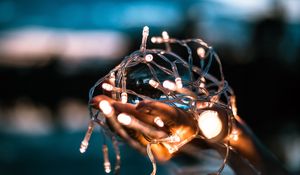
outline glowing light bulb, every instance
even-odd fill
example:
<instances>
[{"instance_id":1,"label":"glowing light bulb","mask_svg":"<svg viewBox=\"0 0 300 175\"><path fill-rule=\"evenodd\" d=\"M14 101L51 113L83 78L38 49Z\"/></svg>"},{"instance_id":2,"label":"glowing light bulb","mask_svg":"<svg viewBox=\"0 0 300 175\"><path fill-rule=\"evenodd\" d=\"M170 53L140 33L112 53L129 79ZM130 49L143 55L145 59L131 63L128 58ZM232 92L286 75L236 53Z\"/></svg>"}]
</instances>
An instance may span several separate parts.
<instances>
[{"instance_id":1,"label":"glowing light bulb","mask_svg":"<svg viewBox=\"0 0 300 175\"><path fill-rule=\"evenodd\" d=\"M183 86L182 81L180 77L177 77L175 80L175 81L177 88L182 88Z\"/></svg>"},{"instance_id":2,"label":"glowing light bulb","mask_svg":"<svg viewBox=\"0 0 300 175\"><path fill-rule=\"evenodd\" d=\"M107 91L112 91L114 87L110 84L107 83L103 83L102 86L103 89Z\"/></svg>"},{"instance_id":3,"label":"glowing light bulb","mask_svg":"<svg viewBox=\"0 0 300 175\"><path fill-rule=\"evenodd\" d=\"M154 122L157 126L162 127L164 126L164 123L160 117L156 117L154 120Z\"/></svg>"},{"instance_id":4,"label":"glowing light bulb","mask_svg":"<svg viewBox=\"0 0 300 175\"><path fill-rule=\"evenodd\" d=\"M152 37L151 40L152 43L156 43L157 39L156 37Z\"/></svg>"},{"instance_id":5,"label":"glowing light bulb","mask_svg":"<svg viewBox=\"0 0 300 175\"><path fill-rule=\"evenodd\" d=\"M235 142L236 141L239 139L238 135L233 135L232 138Z\"/></svg>"},{"instance_id":6,"label":"glowing light bulb","mask_svg":"<svg viewBox=\"0 0 300 175\"><path fill-rule=\"evenodd\" d=\"M113 108L110 103L106 100L103 100L99 102L99 107L105 115L109 115L113 113Z\"/></svg>"},{"instance_id":7,"label":"glowing light bulb","mask_svg":"<svg viewBox=\"0 0 300 175\"><path fill-rule=\"evenodd\" d=\"M151 80L150 78L149 83L152 87L157 88L159 85L159 83L152 79Z\"/></svg>"},{"instance_id":8,"label":"glowing light bulb","mask_svg":"<svg viewBox=\"0 0 300 175\"><path fill-rule=\"evenodd\" d=\"M205 56L205 52L204 48L200 47L197 49L197 53L200 58L204 58Z\"/></svg>"},{"instance_id":9,"label":"glowing light bulb","mask_svg":"<svg viewBox=\"0 0 300 175\"><path fill-rule=\"evenodd\" d=\"M201 82L199 86L201 88L205 88L205 83L206 81L204 77L201 77Z\"/></svg>"},{"instance_id":10,"label":"glowing light bulb","mask_svg":"<svg viewBox=\"0 0 300 175\"><path fill-rule=\"evenodd\" d=\"M128 96L126 92L125 92L124 91L121 95L121 102L125 104L126 102L127 104Z\"/></svg>"},{"instance_id":11,"label":"glowing light bulb","mask_svg":"<svg viewBox=\"0 0 300 175\"><path fill-rule=\"evenodd\" d=\"M175 91L176 90L176 86L175 83L172 82L168 80L165 80L163 83L163 87L170 90Z\"/></svg>"},{"instance_id":12,"label":"glowing light bulb","mask_svg":"<svg viewBox=\"0 0 300 175\"><path fill-rule=\"evenodd\" d=\"M175 134L176 135L173 135L169 136L170 142L180 142L181 140L179 136Z\"/></svg>"},{"instance_id":13,"label":"glowing light bulb","mask_svg":"<svg viewBox=\"0 0 300 175\"><path fill-rule=\"evenodd\" d=\"M164 40L168 40L169 38L169 36L167 32L165 31L163 31L162 34L162 36Z\"/></svg>"},{"instance_id":14,"label":"glowing light bulb","mask_svg":"<svg viewBox=\"0 0 300 175\"><path fill-rule=\"evenodd\" d=\"M109 160L108 149L107 145L103 145L102 149L104 162L103 164L105 172L108 173L112 172L111 171L111 165Z\"/></svg>"},{"instance_id":15,"label":"glowing light bulb","mask_svg":"<svg viewBox=\"0 0 300 175\"><path fill-rule=\"evenodd\" d=\"M80 149L79 149L81 153L84 153L88 147L89 142L94 126L94 125L93 121L90 121L88 128L88 129L82 142L81 143Z\"/></svg>"},{"instance_id":16,"label":"glowing light bulb","mask_svg":"<svg viewBox=\"0 0 300 175\"><path fill-rule=\"evenodd\" d=\"M219 117L218 112L210 110L208 110L201 113L198 118L198 125L202 132L205 137L209 139L213 138L217 136L221 133L222 129L222 123Z\"/></svg>"},{"instance_id":17,"label":"glowing light bulb","mask_svg":"<svg viewBox=\"0 0 300 175\"><path fill-rule=\"evenodd\" d=\"M152 43L162 43L163 42L163 38L159 37L152 37L151 40Z\"/></svg>"},{"instance_id":18,"label":"glowing light bulb","mask_svg":"<svg viewBox=\"0 0 300 175\"><path fill-rule=\"evenodd\" d=\"M152 54L148 54L145 56L145 60L148 62L151 62L153 59L153 55Z\"/></svg>"},{"instance_id":19,"label":"glowing light bulb","mask_svg":"<svg viewBox=\"0 0 300 175\"><path fill-rule=\"evenodd\" d=\"M233 139L231 140L238 141L239 137L239 135L237 130L233 130L230 135L230 137Z\"/></svg>"},{"instance_id":20,"label":"glowing light bulb","mask_svg":"<svg viewBox=\"0 0 300 175\"><path fill-rule=\"evenodd\" d=\"M144 26L142 36L142 42L140 48L141 51L144 52L146 48L147 39L149 34L149 27L148 26Z\"/></svg>"},{"instance_id":21,"label":"glowing light bulb","mask_svg":"<svg viewBox=\"0 0 300 175\"><path fill-rule=\"evenodd\" d=\"M128 115L124 113L120 113L117 117L117 119L121 124L126 125L127 125L131 124L132 120L132 118Z\"/></svg>"},{"instance_id":22,"label":"glowing light bulb","mask_svg":"<svg viewBox=\"0 0 300 175\"><path fill-rule=\"evenodd\" d=\"M88 146L88 142L84 141L83 142L82 140L81 145L80 149L79 149L81 153L84 153L86 150Z\"/></svg>"},{"instance_id":23,"label":"glowing light bulb","mask_svg":"<svg viewBox=\"0 0 300 175\"><path fill-rule=\"evenodd\" d=\"M149 27L148 26L144 26L143 31L143 36L148 36L149 34Z\"/></svg>"},{"instance_id":24,"label":"glowing light bulb","mask_svg":"<svg viewBox=\"0 0 300 175\"><path fill-rule=\"evenodd\" d=\"M109 82L114 85L115 84L116 76L115 78L115 74L116 73L112 72L109 79Z\"/></svg>"}]
</instances>

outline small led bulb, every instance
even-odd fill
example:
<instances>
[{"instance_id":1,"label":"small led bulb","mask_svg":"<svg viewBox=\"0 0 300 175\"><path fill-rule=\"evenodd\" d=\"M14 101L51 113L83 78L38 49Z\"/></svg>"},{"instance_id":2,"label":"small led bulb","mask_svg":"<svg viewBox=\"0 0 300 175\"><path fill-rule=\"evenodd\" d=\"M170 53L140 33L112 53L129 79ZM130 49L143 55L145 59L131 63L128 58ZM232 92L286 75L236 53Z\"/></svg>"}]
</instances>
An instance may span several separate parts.
<instances>
[{"instance_id":1,"label":"small led bulb","mask_svg":"<svg viewBox=\"0 0 300 175\"><path fill-rule=\"evenodd\" d=\"M82 142L81 143L80 149L79 149L81 153L84 153L86 150L88 146L91 135L93 131L94 125L93 121L90 121L88 128L88 129Z\"/></svg>"},{"instance_id":2,"label":"small led bulb","mask_svg":"<svg viewBox=\"0 0 300 175\"><path fill-rule=\"evenodd\" d=\"M152 43L162 43L163 42L163 38L159 37L152 37L151 40Z\"/></svg>"},{"instance_id":3,"label":"small led bulb","mask_svg":"<svg viewBox=\"0 0 300 175\"><path fill-rule=\"evenodd\" d=\"M210 101L214 103L218 102L219 100L219 96L217 95L215 95L211 97Z\"/></svg>"},{"instance_id":4,"label":"small led bulb","mask_svg":"<svg viewBox=\"0 0 300 175\"><path fill-rule=\"evenodd\" d=\"M182 88L183 86L182 81L180 77L177 77L175 80L175 81L177 88Z\"/></svg>"},{"instance_id":5,"label":"small led bulb","mask_svg":"<svg viewBox=\"0 0 300 175\"><path fill-rule=\"evenodd\" d=\"M173 135L169 136L170 140L170 142L180 142L181 140L179 136L175 134L176 135Z\"/></svg>"},{"instance_id":6,"label":"small led bulb","mask_svg":"<svg viewBox=\"0 0 300 175\"><path fill-rule=\"evenodd\" d=\"M164 40L168 40L169 38L169 36L167 32L165 31L163 31L162 34L162 36Z\"/></svg>"},{"instance_id":7,"label":"small led bulb","mask_svg":"<svg viewBox=\"0 0 300 175\"><path fill-rule=\"evenodd\" d=\"M200 58L204 58L205 56L205 49L201 47L200 46L197 50L197 53Z\"/></svg>"},{"instance_id":8,"label":"small led bulb","mask_svg":"<svg viewBox=\"0 0 300 175\"><path fill-rule=\"evenodd\" d=\"M81 153L85 153L86 150L88 146L88 142L84 141L82 141L81 144L80 149L79 149Z\"/></svg>"},{"instance_id":9,"label":"small led bulb","mask_svg":"<svg viewBox=\"0 0 300 175\"><path fill-rule=\"evenodd\" d=\"M105 172L108 173L112 172L111 171L111 165L109 160L108 149L107 145L103 145L102 149L104 162L103 164Z\"/></svg>"},{"instance_id":10,"label":"small led bulb","mask_svg":"<svg viewBox=\"0 0 300 175\"><path fill-rule=\"evenodd\" d=\"M113 108L110 103L106 100L103 100L99 102L99 107L105 115L109 115L113 113Z\"/></svg>"},{"instance_id":11,"label":"small led bulb","mask_svg":"<svg viewBox=\"0 0 300 175\"><path fill-rule=\"evenodd\" d=\"M114 85L115 84L116 76L115 78L115 74L116 73L112 72L109 79L109 82Z\"/></svg>"},{"instance_id":12,"label":"small led bulb","mask_svg":"<svg viewBox=\"0 0 300 175\"><path fill-rule=\"evenodd\" d=\"M156 43L157 39L156 37L152 37L151 40L152 43Z\"/></svg>"},{"instance_id":13,"label":"small led bulb","mask_svg":"<svg viewBox=\"0 0 300 175\"><path fill-rule=\"evenodd\" d=\"M151 62L153 59L153 55L152 54L148 54L145 56L145 60L148 62Z\"/></svg>"},{"instance_id":14,"label":"small led bulb","mask_svg":"<svg viewBox=\"0 0 300 175\"><path fill-rule=\"evenodd\" d=\"M199 86L200 88L204 88L205 86L205 82L206 82L204 77L201 77L201 82Z\"/></svg>"},{"instance_id":15,"label":"small led bulb","mask_svg":"<svg viewBox=\"0 0 300 175\"><path fill-rule=\"evenodd\" d=\"M102 86L103 89L107 91L112 91L114 87L110 84L107 83L103 83Z\"/></svg>"},{"instance_id":16,"label":"small led bulb","mask_svg":"<svg viewBox=\"0 0 300 175\"><path fill-rule=\"evenodd\" d=\"M203 134L206 138L211 139L217 136L221 133L223 127L217 111L210 110L206 110L199 115L198 120L198 125Z\"/></svg>"},{"instance_id":17,"label":"small led bulb","mask_svg":"<svg viewBox=\"0 0 300 175\"><path fill-rule=\"evenodd\" d=\"M164 123L160 117L156 117L154 120L154 122L157 126L162 127L164 126Z\"/></svg>"},{"instance_id":18,"label":"small led bulb","mask_svg":"<svg viewBox=\"0 0 300 175\"><path fill-rule=\"evenodd\" d=\"M159 83L152 79L151 80L150 78L149 83L152 87L157 88L159 85Z\"/></svg>"},{"instance_id":19,"label":"small led bulb","mask_svg":"<svg viewBox=\"0 0 300 175\"><path fill-rule=\"evenodd\" d=\"M149 27L148 26L144 26L143 31L143 36L148 36L149 34Z\"/></svg>"},{"instance_id":20,"label":"small led bulb","mask_svg":"<svg viewBox=\"0 0 300 175\"><path fill-rule=\"evenodd\" d=\"M237 130L233 130L230 135L230 137L233 139L231 140L238 141L239 137L239 135Z\"/></svg>"},{"instance_id":21,"label":"small led bulb","mask_svg":"<svg viewBox=\"0 0 300 175\"><path fill-rule=\"evenodd\" d=\"M127 125L131 124L132 120L132 118L128 115L124 113L120 113L117 117L117 119L121 124L126 125Z\"/></svg>"},{"instance_id":22,"label":"small led bulb","mask_svg":"<svg viewBox=\"0 0 300 175\"><path fill-rule=\"evenodd\" d=\"M126 102L127 104L128 96L126 92L125 92L124 91L121 95L121 102L125 104Z\"/></svg>"},{"instance_id":23,"label":"small led bulb","mask_svg":"<svg viewBox=\"0 0 300 175\"><path fill-rule=\"evenodd\" d=\"M163 87L170 90L175 91L176 90L176 86L174 82L173 84L173 82L169 80L165 80L163 83Z\"/></svg>"}]
</instances>

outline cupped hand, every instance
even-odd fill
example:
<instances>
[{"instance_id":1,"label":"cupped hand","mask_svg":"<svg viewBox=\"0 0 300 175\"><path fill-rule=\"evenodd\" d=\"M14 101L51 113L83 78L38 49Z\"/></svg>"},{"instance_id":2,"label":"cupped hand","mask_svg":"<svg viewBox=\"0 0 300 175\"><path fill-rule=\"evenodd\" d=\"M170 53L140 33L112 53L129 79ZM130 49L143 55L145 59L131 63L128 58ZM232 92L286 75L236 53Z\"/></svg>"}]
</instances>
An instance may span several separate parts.
<instances>
[{"instance_id":1,"label":"cupped hand","mask_svg":"<svg viewBox=\"0 0 300 175\"><path fill-rule=\"evenodd\" d=\"M145 154L147 145L151 143L151 149L154 155L158 160L163 161L169 160L175 152L192 139L198 134L198 128L196 124L194 115L193 114L157 101L142 101L135 105L127 103L122 103L104 95L94 96L90 104L95 108L100 110L105 116L107 123L112 131L116 133L132 147Z\"/></svg>"}]
</instances>

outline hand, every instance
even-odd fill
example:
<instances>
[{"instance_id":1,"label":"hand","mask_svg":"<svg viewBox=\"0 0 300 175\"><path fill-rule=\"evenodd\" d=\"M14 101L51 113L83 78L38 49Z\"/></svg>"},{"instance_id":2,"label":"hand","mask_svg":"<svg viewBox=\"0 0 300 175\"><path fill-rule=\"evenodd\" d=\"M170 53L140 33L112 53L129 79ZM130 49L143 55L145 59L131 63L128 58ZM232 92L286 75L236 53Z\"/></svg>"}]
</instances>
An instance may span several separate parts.
<instances>
[{"instance_id":1,"label":"hand","mask_svg":"<svg viewBox=\"0 0 300 175\"><path fill-rule=\"evenodd\" d=\"M115 132L121 137L130 145L141 152L145 154L147 145L151 143L151 148L154 155L158 160L163 161L169 160L174 152L175 152L182 146L194 138L198 133L198 127L193 114L160 102L150 101L142 101L136 105L134 105L127 103L124 104L109 97L102 95L100 95L93 98L91 104L94 108L102 110L105 115L108 124L114 132Z\"/></svg>"},{"instance_id":2,"label":"hand","mask_svg":"<svg viewBox=\"0 0 300 175\"><path fill-rule=\"evenodd\" d=\"M104 95L94 96L91 102L91 104L94 108L99 109L105 114L106 120L110 128L122 138L131 146L146 155L146 147L149 143L153 153L157 160L166 161L170 159L174 153L187 143L188 143L198 135L199 137L197 122L193 114L160 102L152 101L142 101L135 105L127 103L124 104L109 97ZM280 164L273 158L272 158L243 121L240 118L236 123L235 129L239 130L239 140L230 142L231 146L231 155L228 161L229 163L236 173L256 174L258 172L265 174L276 172L280 174L288 174ZM226 151L225 149L208 141L207 143L214 149L224 156ZM243 160L246 158L253 167ZM200 149L199 144L195 145ZM192 143L191 146L196 144ZM186 150L181 151L186 152Z\"/></svg>"}]
</instances>

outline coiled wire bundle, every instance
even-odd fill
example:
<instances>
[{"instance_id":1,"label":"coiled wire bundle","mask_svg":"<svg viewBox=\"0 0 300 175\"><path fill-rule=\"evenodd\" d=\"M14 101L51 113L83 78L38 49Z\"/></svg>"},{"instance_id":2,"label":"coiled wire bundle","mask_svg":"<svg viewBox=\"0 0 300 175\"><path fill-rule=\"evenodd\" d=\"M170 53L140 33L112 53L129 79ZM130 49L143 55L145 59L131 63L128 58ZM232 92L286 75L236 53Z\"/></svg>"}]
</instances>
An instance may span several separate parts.
<instances>
[{"instance_id":1,"label":"coiled wire bundle","mask_svg":"<svg viewBox=\"0 0 300 175\"><path fill-rule=\"evenodd\" d=\"M156 167L155 158L151 150L151 144L163 144L171 154L178 151L185 144L195 138L199 138L209 142L223 145L226 149L226 154L222 165L216 174L220 174L225 166L228 156L230 147L229 138L237 139L238 135L233 128L236 112L234 92L229 86L223 75L222 65L220 59L213 48L200 39L188 39L180 40L169 37L168 33L164 31L161 36L151 38L151 42L155 44L164 44L165 49L150 49L146 48L147 39L149 34L149 28L145 25L142 35L143 35L140 49L125 57L122 62L113 69L106 75L98 80L89 91L89 108L91 119L89 127L80 149L83 154L87 148L89 139L94 127L94 123L99 124L104 134L111 138L116 156L116 161L114 169L115 174L119 173L121 159L118 140L119 136L128 142L133 143L132 138L127 137L126 130L123 131L122 126L129 125L136 119L132 116L121 113L116 117L114 110L115 106L112 105L111 101L102 98L97 103L95 108L95 101L101 93L119 103L137 105L143 101L151 101L166 105L173 108L177 108L189 114L190 118L184 119L189 121L190 130L189 135L184 135L185 131L176 130L161 138L145 137L147 142L146 147L146 152L153 165L153 170L152 174L156 174ZM105 143L103 147L104 163L104 168L107 173L111 172L110 162L108 158L108 149ZM165 123L159 116L154 118L154 123L159 127L164 127ZM217 73L218 77L211 75L211 70L214 65L218 65L214 71L218 70ZM152 128L142 126L133 128L140 129L146 132ZM112 123L120 123L118 124L108 124L107 120L112 120L110 119L115 118ZM145 150L135 147L144 153Z\"/></svg>"}]
</instances>

